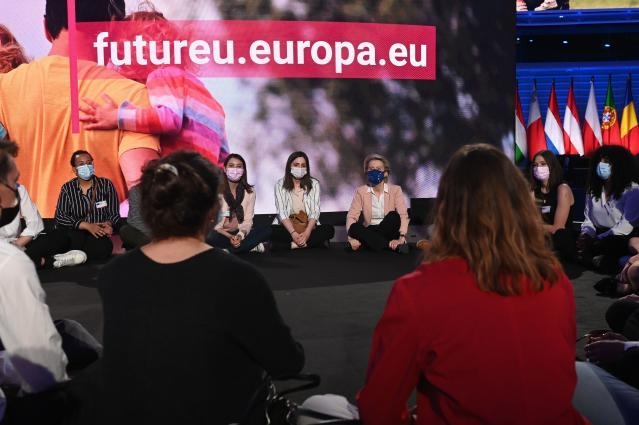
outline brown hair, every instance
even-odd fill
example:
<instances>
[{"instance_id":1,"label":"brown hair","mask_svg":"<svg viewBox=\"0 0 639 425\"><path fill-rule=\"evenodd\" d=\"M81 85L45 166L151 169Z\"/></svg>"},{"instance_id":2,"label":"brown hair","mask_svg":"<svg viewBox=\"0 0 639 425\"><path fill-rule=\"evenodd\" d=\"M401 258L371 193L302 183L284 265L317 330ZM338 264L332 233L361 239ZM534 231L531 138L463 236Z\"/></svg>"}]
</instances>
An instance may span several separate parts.
<instances>
[{"instance_id":1,"label":"brown hair","mask_svg":"<svg viewBox=\"0 0 639 425\"><path fill-rule=\"evenodd\" d=\"M541 219L530 197L529 186L521 173L503 153L494 147L486 144L477 144L462 146L453 156L441 178L435 209L434 233L431 247L426 254L426 261L436 261L452 257L463 257L476 277L478 287L483 291L497 293L501 295L519 295L526 291L538 292L557 281L560 264L546 245ZM525 276L531 280L530 288L522 288L521 281Z\"/></svg>"},{"instance_id":2,"label":"brown hair","mask_svg":"<svg viewBox=\"0 0 639 425\"><path fill-rule=\"evenodd\" d=\"M28 61L21 45L17 41L13 35L7 27L1 24L0 25L0 73L6 73L16 68L20 65L28 62Z\"/></svg>"}]
</instances>

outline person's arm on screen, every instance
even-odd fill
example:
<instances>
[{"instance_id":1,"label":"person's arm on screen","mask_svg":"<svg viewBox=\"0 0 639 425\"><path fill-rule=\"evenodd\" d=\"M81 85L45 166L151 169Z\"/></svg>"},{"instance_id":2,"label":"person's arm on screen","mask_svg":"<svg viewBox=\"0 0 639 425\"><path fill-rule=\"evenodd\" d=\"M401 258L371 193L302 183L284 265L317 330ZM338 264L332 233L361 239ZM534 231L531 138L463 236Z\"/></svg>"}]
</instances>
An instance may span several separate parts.
<instances>
[{"instance_id":1,"label":"person's arm on screen","mask_svg":"<svg viewBox=\"0 0 639 425\"><path fill-rule=\"evenodd\" d=\"M159 158L159 154L157 150L146 148L135 148L137 149L132 149L125 152L120 155L120 166L127 185L129 189L137 184L141 176L141 170L148 161Z\"/></svg>"},{"instance_id":2,"label":"person's arm on screen","mask_svg":"<svg viewBox=\"0 0 639 425\"><path fill-rule=\"evenodd\" d=\"M81 121L85 122L85 130L99 130L118 129L150 134L177 134L182 128L185 101L184 80L182 71L172 68L155 70L149 76L146 86L151 106L140 107L131 101L126 100L119 105L110 97L106 94L101 95L104 101L101 105L90 99L83 99L88 106L82 106Z\"/></svg>"}]
</instances>

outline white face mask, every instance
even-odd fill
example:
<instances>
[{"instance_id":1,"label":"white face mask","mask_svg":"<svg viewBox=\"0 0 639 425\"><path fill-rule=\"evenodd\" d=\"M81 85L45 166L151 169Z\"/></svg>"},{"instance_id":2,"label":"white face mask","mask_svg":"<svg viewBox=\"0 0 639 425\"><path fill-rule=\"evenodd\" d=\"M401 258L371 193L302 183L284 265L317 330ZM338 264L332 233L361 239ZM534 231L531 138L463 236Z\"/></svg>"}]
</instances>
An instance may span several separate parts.
<instances>
[{"instance_id":1,"label":"white face mask","mask_svg":"<svg viewBox=\"0 0 639 425\"><path fill-rule=\"evenodd\" d=\"M550 175L550 171L548 166L537 166L533 168L533 174L536 179L542 181L548 179Z\"/></svg>"},{"instance_id":2,"label":"white face mask","mask_svg":"<svg viewBox=\"0 0 639 425\"><path fill-rule=\"evenodd\" d=\"M307 169L304 167L291 167L290 171L294 178L299 179L303 178L307 173Z\"/></svg>"},{"instance_id":3,"label":"white face mask","mask_svg":"<svg viewBox=\"0 0 639 425\"><path fill-rule=\"evenodd\" d=\"M237 182L240 180L244 173L244 169L242 168L227 168L226 171L227 179L233 182Z\"/></svg>"}]
</instances>

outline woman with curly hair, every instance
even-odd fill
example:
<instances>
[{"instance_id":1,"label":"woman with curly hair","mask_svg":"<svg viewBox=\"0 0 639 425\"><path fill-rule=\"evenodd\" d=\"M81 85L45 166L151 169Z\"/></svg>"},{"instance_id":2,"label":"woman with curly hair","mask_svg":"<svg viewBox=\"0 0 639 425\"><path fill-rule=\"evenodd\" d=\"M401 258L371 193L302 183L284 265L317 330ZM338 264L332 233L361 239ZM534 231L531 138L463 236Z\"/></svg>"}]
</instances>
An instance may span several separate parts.
<instances>
[{"instance_id":1,"label":"woman with curly hair","mask_svg":"<svg viewBox=\"0 0 639 425\"><path fill-rule=\"evenodd\" d=\"M606 273L616 273L620 269L618 262L620 257L627 255L629 239L637 234L635 227L639 222L639 186L635 159L629 151L623 147L614 145L605 145L593 152L586 190L584 221L581 227L581 233L577 241L578 260L588 267L592 267Z\"/></svg>"}]
</instances>

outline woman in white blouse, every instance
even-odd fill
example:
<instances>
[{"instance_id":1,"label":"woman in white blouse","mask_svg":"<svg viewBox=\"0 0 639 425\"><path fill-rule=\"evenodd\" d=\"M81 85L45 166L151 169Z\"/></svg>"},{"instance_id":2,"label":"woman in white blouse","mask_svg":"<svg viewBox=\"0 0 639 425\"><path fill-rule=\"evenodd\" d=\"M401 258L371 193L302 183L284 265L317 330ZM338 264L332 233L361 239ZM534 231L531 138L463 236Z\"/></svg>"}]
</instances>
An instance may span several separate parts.
<instances>
[{"instance_id":1,"label":"woman in white blouse","mask_svg":"<svg viewBox=\"0 0 639 425\"><path fill-rule=\"evenodd\" d=\"M604 145L596 150L592 155L586 191L584 218L581 228L581 233L577 241L577 257L582 264L604 273L616 273L620 271L619 258L629 254L628 244L631 238L639 235L639 187L635 159L629 151L623 147L615 145Z\"/></svg>"},{"instance_id":2,"label":"woman in white blouse","mask_svg":"<svg viewBox=\"0 0 639 425\"><path fill-rule=\"evenodd\" d=\"M318 180L311 176L309 158L304 152L298 151L292 153L287 159L284 177L278 180L275 186L275 200L277 215L273 228L272 241L274 249L293 249L310 247L325 246L335 233L332 225L320 225L319 221L320 211L320 186Z\"/></svg>"}]
</instances>

